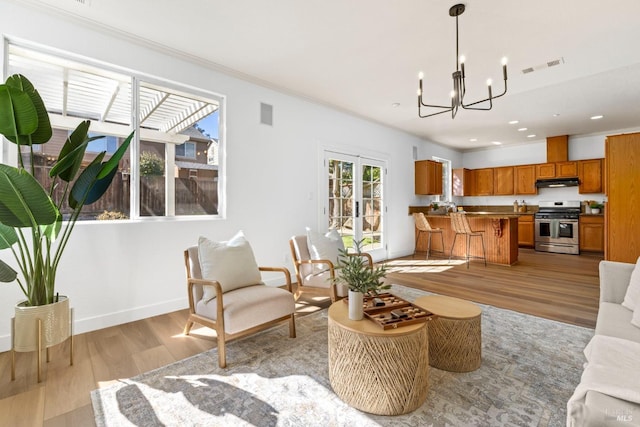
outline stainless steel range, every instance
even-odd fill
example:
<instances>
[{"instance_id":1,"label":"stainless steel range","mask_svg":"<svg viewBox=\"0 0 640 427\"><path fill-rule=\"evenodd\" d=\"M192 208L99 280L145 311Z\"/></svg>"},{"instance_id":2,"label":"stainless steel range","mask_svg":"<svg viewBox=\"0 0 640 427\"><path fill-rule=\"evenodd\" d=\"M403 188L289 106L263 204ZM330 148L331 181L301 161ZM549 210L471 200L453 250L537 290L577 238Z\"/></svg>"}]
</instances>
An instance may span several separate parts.
<instances>
[{"instance_id":1,"label":"stainless steel range","mask_svg":"<svg viewBox=\"0 0 640 427\"><path fill-rule=\"evenodd\" d=\"M535 216L535 249L539 251L572 254L579 254L579 225L580 201L541 201L539 204L539 209Z\"/></svg>"}]
</instances>

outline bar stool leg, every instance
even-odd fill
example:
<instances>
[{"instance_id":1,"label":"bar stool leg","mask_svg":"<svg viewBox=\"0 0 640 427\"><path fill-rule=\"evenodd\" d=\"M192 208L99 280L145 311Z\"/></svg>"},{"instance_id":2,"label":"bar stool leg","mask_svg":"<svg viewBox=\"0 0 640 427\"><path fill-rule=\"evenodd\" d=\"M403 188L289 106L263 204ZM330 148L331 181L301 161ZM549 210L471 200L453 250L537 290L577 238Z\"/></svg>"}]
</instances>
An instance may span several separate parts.
<instances>
[{"instance_id":1,"label":"bar stool leg","mask_svg":"<svg viewBox=\"0 0 640 427\"><path fill-rule=\"evenodd\" d=\"M431 232L428 232L428 245L427 249L426 260L430 259L429 258L431 248L432 234Z\"/></svg>"}]
</instances>

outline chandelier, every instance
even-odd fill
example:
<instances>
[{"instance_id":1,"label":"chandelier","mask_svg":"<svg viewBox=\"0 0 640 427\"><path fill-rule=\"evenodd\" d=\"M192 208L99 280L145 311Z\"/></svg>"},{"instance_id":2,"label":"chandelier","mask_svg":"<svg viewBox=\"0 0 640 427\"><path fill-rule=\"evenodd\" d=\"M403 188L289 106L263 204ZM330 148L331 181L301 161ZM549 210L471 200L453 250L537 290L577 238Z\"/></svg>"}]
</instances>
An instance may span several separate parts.
<instances>
[{"instance_id":1,"label":"chandelier","mask_svg":"<svg viewBox=\"0 0 640 427\"><path fill-rule=\"evenodd\" d=\"M453 83L453 89L451 92L451 105L447 106L426 104L423 101L423 73L419 72L418 107L418 114L420 118L424 118L446 113L450 111L454 119L459 107L472 110L491 110L493 100L504 95L507 91L507 62L506 58L502 58L502 64L504 84L504 89L502 93L498 95L493 95L492 90L492 84L491 79L487 80L488 94L487 98L473 102L465 103L465 94L466 90L465 81L465 68L464 64L465 58L459 55L458 47L458 18L465 10L465 4L459 4L452 6L449 10L449 15L456 18L456 71L452 73ZM421 111L422 107L442 109L443 110L430 114L423 115ZM478 105L488 102L488 105L480 106Z\"/></svg>"}]
</instances>

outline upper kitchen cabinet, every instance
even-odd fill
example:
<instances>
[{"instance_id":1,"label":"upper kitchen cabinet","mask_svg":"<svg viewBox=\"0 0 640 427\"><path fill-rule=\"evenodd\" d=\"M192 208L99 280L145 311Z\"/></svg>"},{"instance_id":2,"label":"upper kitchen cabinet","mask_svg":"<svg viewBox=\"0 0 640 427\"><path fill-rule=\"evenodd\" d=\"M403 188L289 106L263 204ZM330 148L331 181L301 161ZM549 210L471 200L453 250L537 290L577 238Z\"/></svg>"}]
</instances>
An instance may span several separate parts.
<instances>
[{"instance_id":1,"label":"upper kitchen cabinet","mask_svg":"<svg viewBox=\"0 0 640 427\"><path fill-rule=\"evenodd\" d=\"M509 166L507 167L498 167L494 168L494 176L493 195L514 195L514 166Z\"/></svg>"},{"instance_id":2,"label":"upper kitchen cabinet","mask_svg":"<svg viewBox=\"0 0 640 427\"><path fill-rule=\"evenodd\" d=\"M533 195L537 194L536 179L536 165L522 165L520 166L514 166L514 177L515 193L519 195Z\"/></svg>"},{"instance_id":3,"label":"upper kitchen cabinet","mask_svg":"<svg viewBox=\"0 0 640 427\"><path fill-rule=\"evenodd\" d=\"M603 193L603 175L602 171L603 167L603 163L602 159L591 159L589 160L580 160L577 162L578 166L579 190L579 194L596 193Z\"/></svg>"},{"instance_id":4,"label":"upper kitchen cabinet","mask_svg":"<svg viewBox=\"0 0 640 427\"><path fill-rule=\"evenodd\" d=\"M536 175L537 179L546 179L555 178L556 174L555 163L546 163L542 164L536 164Z\"/></svg>"},{"instance_id":5,"label":"upper kitchen cabinet","mask_svg":"<svg viewBox=\"0 0 640 427\"><path fill-rule=\"evenodd\" d=\"M430 160L421 160L415 162L415 194L424 195L443 195L442 180L442 163Z\"/></svg>"},{"instance_id":6,"label":"upper kitchen cabinet","mask_svg":"<svg viewBox=\"0 0 640 427\"><path fill-rule=\"evenodd\" d=\"M568 160L568 135L561 135L563 136L547 137L547 163L564 162Z\"/></svg>"},{"instance_id":7,"label":"upper kitchen cabinet","mask_svg":"<svg viewBox=\"0 0 640 427\"><path fill-rule=\"evenodd\" d=\"M457 168L452 170L452 192L453 196L472 196L474 188L474 174L472 170L464 168Z\"/></svg>"},{"instance_id":8,"label":"upper kitchen cabinet","mask_svg":"<svg viewBox=\"0 0 640 427\"><path fill-rule=\"evenodd\" d=\"M474 195L479 196L485 196L494 194L494 168L485 168L483 169L474 169L475 181L475 188Z\"/></svg>"},{"instance_id":9,"label":"upper kitchen cabinet","mask_svg":"<svg viewBox=\"0 0 640 427\"><path fill-rule=\"evenodd\" d=\"M564 162L556 162L555 167L556 178L572 178L578 176L577 161L566 161Z\"/></svg>"}]
</instances>

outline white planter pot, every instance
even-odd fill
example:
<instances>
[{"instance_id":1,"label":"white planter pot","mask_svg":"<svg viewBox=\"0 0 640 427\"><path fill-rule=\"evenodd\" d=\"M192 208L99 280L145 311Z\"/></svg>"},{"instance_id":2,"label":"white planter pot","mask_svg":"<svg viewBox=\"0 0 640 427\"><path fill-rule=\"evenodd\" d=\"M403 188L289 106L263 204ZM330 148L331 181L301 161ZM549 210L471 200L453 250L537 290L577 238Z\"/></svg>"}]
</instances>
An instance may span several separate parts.
<instances>
[{"instance_id":1,"label":"white planter pot","mask_svg":"<svg viewBox=\"0 0 640 427\"><path fill-rule=\"evenodd\" d=\"M349 316L349 320L363 320L363 293L359 292L356 292L349 290L348 294Z\"/></svg>"},{"instance_id":2,"label":"white planter pot","mask_svg":"<svg viewBox=\"0 0 640 427\"><path fill-rule=\"evenodd\" d=\"M600 212L600 208L591 208L591 213L594 214L599 214Z\"/></svg>"},{"instance_id":3,"label":"white planter pot","mask_svg":"<svg viewBox=\"0 0 640 427\"><path fill-rule=\"evenodd\" d=\"M41 306L26 306L25 301L18 303L15 307L14 340L14 350L20 352L25 352L38 350L38 319L42 320L41 337L41 348L47 348L60 343L70 337L71 332L69 300L66 296L61 296L59 301L54 303Z\"/></svg>"}]
</instances>

